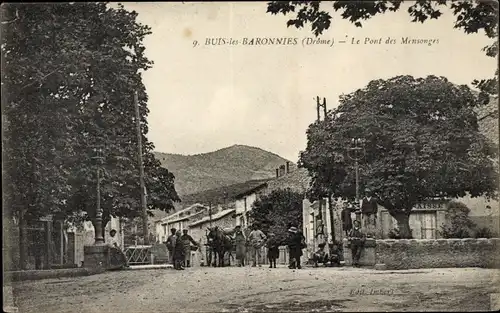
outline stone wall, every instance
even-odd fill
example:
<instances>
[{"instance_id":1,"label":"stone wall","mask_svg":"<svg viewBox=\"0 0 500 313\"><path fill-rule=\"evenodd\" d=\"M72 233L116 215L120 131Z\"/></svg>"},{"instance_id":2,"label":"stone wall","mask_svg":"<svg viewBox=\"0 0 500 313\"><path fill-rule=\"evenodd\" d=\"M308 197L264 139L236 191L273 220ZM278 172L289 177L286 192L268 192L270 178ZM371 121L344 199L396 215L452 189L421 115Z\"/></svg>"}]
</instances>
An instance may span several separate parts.
<instances>
[{"instance_id":1,"label":"stone wall","mask_svg":"<svg viewBox=\"0 0 500 313\"><path fill-rule=\"evenodd\" d=\"M500 238L492 239L451 239L421 240L414 239L408 240L376 240L375 257L377 264L385 264L387 269L405 269L428 268L465 267L500 267L500 252L499 248Z\"/></svg>"}]
</instances>

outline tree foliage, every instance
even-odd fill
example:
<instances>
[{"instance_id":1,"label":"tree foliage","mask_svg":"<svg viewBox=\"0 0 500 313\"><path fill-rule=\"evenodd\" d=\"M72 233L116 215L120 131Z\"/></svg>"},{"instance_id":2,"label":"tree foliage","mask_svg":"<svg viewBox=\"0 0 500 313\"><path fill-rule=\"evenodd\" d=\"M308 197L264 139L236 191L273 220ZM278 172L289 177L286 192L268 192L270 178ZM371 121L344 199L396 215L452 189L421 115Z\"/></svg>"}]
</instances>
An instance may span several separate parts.
<instances>
[{"instance_id":1,"label":"tree foliage","mask_svg":"<svg viewBox=\"0 0 500 313\"><path fill-rule=\"evenodd\" d=\"M268 1L267 12L273 14L296 14L287 23L288 27L292 25L300 29L310 22L312 31L317 37L331 26L332 15L320 4L324 2L331 4L334 12L339 12L342 18L348 20L357 27L362 27L362 22L380 14L399 11L405 7L402 0L378 0L374 1L334 1L330 2L322 1ZM468 34L483 31L487 37L495 40L492 44L483 48L487 56L494 57L498 56L498 16L499 10L498 1L480 1L458 0L449 1L441 0L421 0L410 2L413 4L406 6L412 22L418 22L423 23L428 20L437 19L443 15L443 9L449 8L455 17L454 27L463 31ZM493 79L474 80L474 84L487 94L498 94L498 89L498 68Z\"/></svg>"},{"instance_id":2,"label":"tree foliage","mask_svg":"<svg viewBox=\"0 0 500 313\"><path fill-rule=\"evenodd\" d=\"M441 235L445 238L470 238L474 227L475 229L475 225L472 221L469 216L470 210L466 205L460 202L452 201L447 205L445 218L446 220L445 224L442 225Z\"/></svg>"},{"instance_id":3,"label":"tree foliage","mask_svg":"<svg viewBox=\"0 0 500 313\"><path fill-rule=\"evenodd\" d=\"M147 94L140 74L154 64L145 57L143 39L151 32L149 27L138 24L136 12L129 12L120 5L112 9L105 3L18 4L2 5L2 102L4 129L3 155L4 163L3 174L6 181L6 205L14 216L23 215L33 218L53 213L62 217L81 217L81 211L88 218L94 217L96 212L96 182L97 168L101 167L101 201L105 223L112 217L134 217L138 215L140 204L139 178L133 92L138 90L148 203L148 209L170 210L178 199L174 186L174 176L153 157L153 144L147 140L148 126ZM102 164L97 166L95 147L102 149Z\"/></svg>"},{"instance_id":4,"label":"tree foliage","mask_svg":"<svg viewBox=\"0 0 500 313\"><path fill-rule=\"evenodd\" d=\"M375 193L380 202L398 222L401 235L408 238L410 232L408 222L410 211L417 204L433 198L451 198L465 196L467 192L474 197L484 195L491 197L495 195L498 176L497 170L492 159L497 154L497 146L479 132L475 107L481 105L476 97L467 86L457 86L441 77L430 76L416 79L410 76L399 76L388 80L373 80L365 88L341 97L339 107L329 111L325 120L312 124L307 131L308 144L305 151L301 152L299 166L307 168L312 178L311 191L308 196L313 199L326 194L351 200L355 197L355 157L359 158L361 190L368 187ZM362 138L366 141L357 157L351 149L351 138Z\"/></svg>"},{"instance_id":5,"label":"tree foliage","mask_svg":"<svg viewBox=\"0 0 500 313\"><path fill-rule=\"evenodd\" d=\"M254 202L252 206L252 210L249 213L250 218L259 225L262 230L266 233L272 232L276 234L276 238L281 241L286 238L289 223L295 224L300 230L302 226L302 205L303 195L287 188L276 190L269 194L262 197Z\"/></svg>"}]
</instances>

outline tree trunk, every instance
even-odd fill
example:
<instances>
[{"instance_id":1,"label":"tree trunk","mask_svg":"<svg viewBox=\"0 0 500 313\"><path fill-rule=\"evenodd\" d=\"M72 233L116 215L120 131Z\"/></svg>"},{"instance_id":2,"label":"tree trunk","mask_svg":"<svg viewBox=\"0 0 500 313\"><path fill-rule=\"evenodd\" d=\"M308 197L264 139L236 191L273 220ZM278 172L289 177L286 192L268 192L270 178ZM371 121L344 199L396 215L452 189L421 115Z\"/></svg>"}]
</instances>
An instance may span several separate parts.
<instances>
[{"instance_id":1,"label":"tree trunk","mask_svg":"<svg viewBox=\"0 0 500 313\"><path fill-rule=\"evenodd\" d=\"M401 239L410 239L412 238L411 231L409 224L409 214L405 213L399 213L393 217L397 220L399 232L401 237Z\"/></svg>"}]
</instances>

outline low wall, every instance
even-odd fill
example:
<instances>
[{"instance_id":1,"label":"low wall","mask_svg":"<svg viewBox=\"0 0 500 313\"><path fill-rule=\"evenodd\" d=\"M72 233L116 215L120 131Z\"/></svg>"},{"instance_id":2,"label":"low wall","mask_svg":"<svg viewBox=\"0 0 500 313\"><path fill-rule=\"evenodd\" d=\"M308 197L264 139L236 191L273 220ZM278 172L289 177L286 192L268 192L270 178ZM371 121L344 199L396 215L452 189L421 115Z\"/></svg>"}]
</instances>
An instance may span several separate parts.
<instances>
[{"instance_id":1,"label":"low wall","mask_svg":"<svg viewBox=\"0 0 500 313\"><path fill-rule=\"evenodd\" d=\"M377 264L385 264L387 269L405 269L428 268L465 267L477 267L500 268L500 238L486 239L474 239L421 239L399 240L377 240L375 251Z\"/></svg>"}]
</instances>

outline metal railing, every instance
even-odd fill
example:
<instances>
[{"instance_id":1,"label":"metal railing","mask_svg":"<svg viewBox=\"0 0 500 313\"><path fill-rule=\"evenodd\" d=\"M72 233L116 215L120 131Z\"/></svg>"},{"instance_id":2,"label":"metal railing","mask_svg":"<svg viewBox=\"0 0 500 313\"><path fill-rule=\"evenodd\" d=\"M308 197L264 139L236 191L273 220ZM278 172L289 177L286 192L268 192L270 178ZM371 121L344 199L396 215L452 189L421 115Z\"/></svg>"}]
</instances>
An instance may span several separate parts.
<instances>
[{"instance_id":1,"label":"metal railing","mask_svg":"<svg viewBox=\"0 0 500 313\"><path fill-rule=\"evenodd\" d=\"M125 249L125 254L127 258L128 264L133 265L139 265L152 264L152 254L151 245L139 245L137 246L130 246Z\"/></svg>"}]
</instances>

